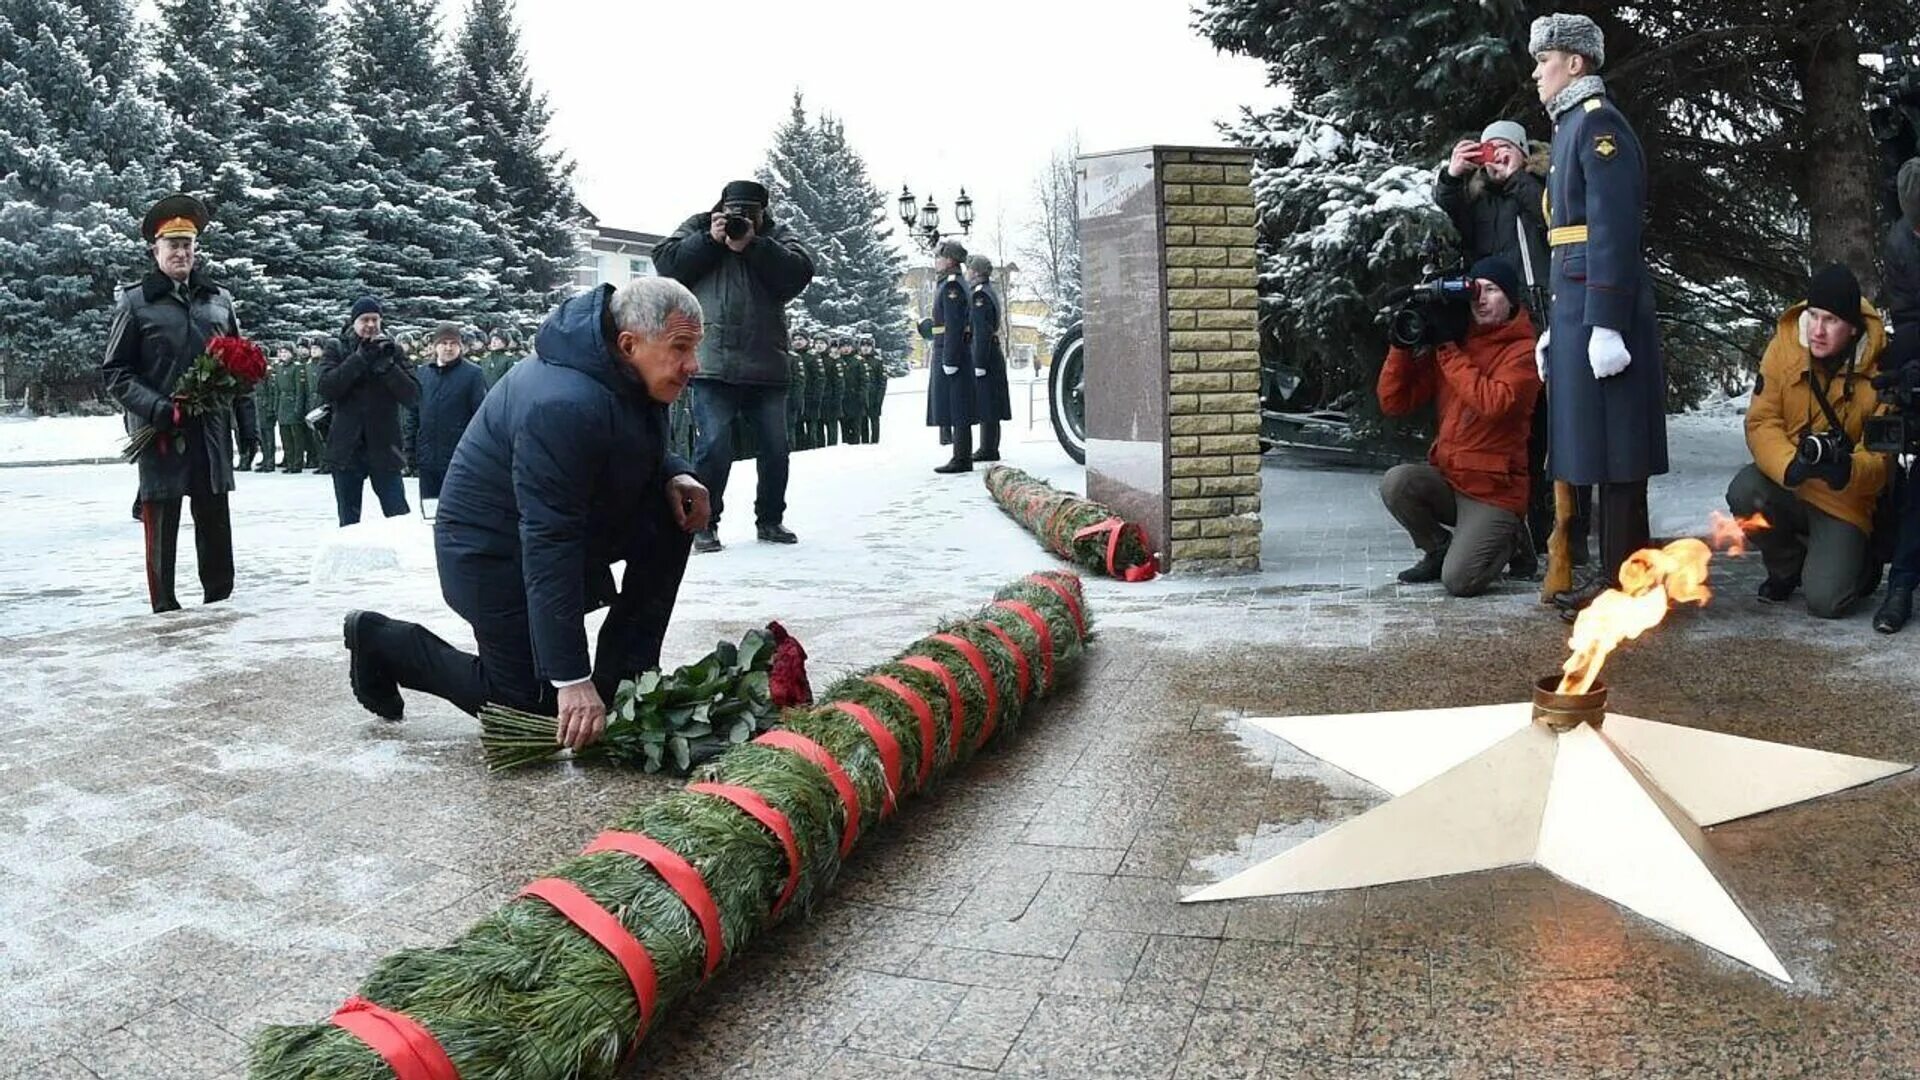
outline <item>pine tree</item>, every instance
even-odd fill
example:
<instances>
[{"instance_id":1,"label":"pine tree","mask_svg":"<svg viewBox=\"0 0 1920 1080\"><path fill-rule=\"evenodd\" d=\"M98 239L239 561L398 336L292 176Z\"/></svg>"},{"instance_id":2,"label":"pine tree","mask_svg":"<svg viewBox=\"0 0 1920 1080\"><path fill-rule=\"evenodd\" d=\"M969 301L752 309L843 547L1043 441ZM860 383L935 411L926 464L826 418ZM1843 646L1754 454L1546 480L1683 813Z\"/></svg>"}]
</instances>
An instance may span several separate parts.
<instances>
[{"instance_id":1,"label":"pine tree","mask_svg":"<svg viewBox=\"0 0 1920 1080\"><path fill-rule=\"evenodd\" d=\"M471 0L456 42L454 100L464 111L478 142L477 154L491 170L491 183L483 180L476 192L477 202L504 227L493 230L504 302L526 312L542 312L569 288L584 240L578 223L583 219L572 185L573 164L562 154L545 150L546 127L551 115L544 96L534 92L520 47L512 0Z\"/></svg>"},{"instance_id":2,"label":"pine tree","mask_svg":"<svg viewBox=\"0 0 1920 1080\"><path fill-rule=\"evenodd\" d=\"M894 356L906 350L905 296L899 285L905 262L891 244L887 199L870 180L864 161L847 140L842 121L825 115L809 122L801 93L795 93L789 116L775 132L773 143L757 178L769 189L774 217L790 228L815 259L815 278L799 301L813 320L835 331L871 333L881 354Z\"/></svg>"},{"instance_id":3,"label":"pine tree","mask_svg":"<svg viewBox=\"0 0 1920 1080\"><path fill-rule=\"evenodd\" d=\"M345 15L346 37L356 44L345 56L343 98L356 118L365 143L354 171L377 186L377 202L359 213L358 227L367 240L359 270L367 289L386 300L388 315L401 321L468 320L489 312L498 292L497 259L482 220L476 192L492 180L467 141L464 115L454 107L448 70L439 57L433 0L351 0Z\"/></svg>"},{"instance_id":4,"label":"pine tree","mask_svg":"<svg viewBox=\"0 0 1920 1080\"><path fill-rule=\"evenodd\" d=\"M156 73L156 88L172 119L174 164L179 189L203 199L213 217L202 243L202 263L216 280L232 289L242 306L259 294L258 266L230 244L233 231L223 211L244 208L255 177L238 155L245 141L233 77L237 28L233 10L221 0L160 0L156 52L163 60Z\"/></svg>"},{"instance_id":5,"label":"pine tree","mask_svg":"<svg viewBox=\"0 0 1920 1080\"><path fill-rule=\"evenodd\" d=\"M171 181L165 165L170 133L165 111L152 100L129 4L91 3L82 8L59 0L0 0L0 259L8 284L0 293L0 344L17 374L24 372L42 403L52 387L72 391L100 361L109 311L119 283L141 276L151 266L137 237L138 216ZM97 71L95 61L116 66Z\"/></svg>"},{"instance_id":6,"label":"pine tree","mask_svg":"<svg viewBox=\"0 0 1920 1080\"><path fill-rule=\"evenodd\" d=\"M222 215L232 229L229 250L257 265L262 279L255 295L239 297L250 333L266 337L286 337L308 332L335 332L344 325L346 311L364 286L357 270L364 256L358 216L375 205L379 190L355 169L365 152L363 137L341 100L333 58L341 52L341 38L324 0L245 0L238 66L242 158L256 179L243 198L223 204Z\"/></svg>"}]
</instances>

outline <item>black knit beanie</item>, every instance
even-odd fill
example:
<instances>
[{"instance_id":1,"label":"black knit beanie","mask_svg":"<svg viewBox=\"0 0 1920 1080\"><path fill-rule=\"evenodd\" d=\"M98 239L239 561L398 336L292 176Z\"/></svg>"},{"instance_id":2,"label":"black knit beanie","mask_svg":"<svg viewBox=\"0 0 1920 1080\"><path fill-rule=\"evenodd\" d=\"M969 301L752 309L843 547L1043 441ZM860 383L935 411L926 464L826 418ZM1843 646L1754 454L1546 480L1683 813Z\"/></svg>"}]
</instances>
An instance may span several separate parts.
<instances>
[{"instance_id":1,"label":"black knit beanie","mask_svg":"<svg viewBox=\"0 0 1920 1080\"><path fill-rule=\"evenodd\" d=\"M1867 324L1861 310L1861 288L1853 272L1843 264L1834 263L1818 271L1813 277L1808 287L1807 303L1810 308L1822 309L1840 317L1863 333Z\"/></svg>"}]
</instances>

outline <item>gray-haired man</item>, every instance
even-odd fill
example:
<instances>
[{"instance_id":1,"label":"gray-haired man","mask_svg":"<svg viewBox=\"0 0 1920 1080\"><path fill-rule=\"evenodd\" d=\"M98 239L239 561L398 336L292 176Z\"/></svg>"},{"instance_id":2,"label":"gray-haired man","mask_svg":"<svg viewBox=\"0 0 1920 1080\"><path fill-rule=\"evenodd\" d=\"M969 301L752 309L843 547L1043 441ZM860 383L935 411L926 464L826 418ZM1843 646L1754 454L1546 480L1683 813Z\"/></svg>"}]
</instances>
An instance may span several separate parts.
<instances>
[{"instance_id":1,"label":"gray-haired man","mask_svg":"<svg viewBox=\"0 0 1920 1080\"><path fill-rule=\"evenodd\" d=\"M445 601L473 627L478 656L457 650L423 627L370 612L349 612L344 625L353 691L362 705L388 720L402 717L401 687L428 692L472 714L488 702L559 716L561 742L579 748L597 739L605 727L605 708L620 680L656 665L694 533L709 526L710 498L689 464L667 450L667 407L696 375L703 322L700 304L685 287L668 278L649 277L572 297L547 317L530 355L496 385L468 426L447 470L435 523L436 559ZM610 605L591 663L584 624L587 612ZM616 593L610 565L625 562L624 580Z\"/></svg>"}]
</instances>

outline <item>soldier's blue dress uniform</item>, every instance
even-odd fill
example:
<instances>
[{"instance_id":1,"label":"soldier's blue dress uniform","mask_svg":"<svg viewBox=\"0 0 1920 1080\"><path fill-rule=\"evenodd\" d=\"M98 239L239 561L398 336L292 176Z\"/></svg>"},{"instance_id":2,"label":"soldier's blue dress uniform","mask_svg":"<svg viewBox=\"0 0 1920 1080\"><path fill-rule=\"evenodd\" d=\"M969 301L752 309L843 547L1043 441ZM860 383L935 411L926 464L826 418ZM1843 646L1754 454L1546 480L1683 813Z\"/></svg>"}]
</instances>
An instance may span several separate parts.
<instances>
[{"instance_id":1,"label":"soldier's blue dress uniform","mask_svg":"<svg viewBox=\"0 0 1920 1080\"><path fill-rule=\"evenodd\" d=\"M1547 375L1550 418L1550 466L1554 479L1577 485L1639 483L1669 470L1664 417L1666 384L1655 312L1653 282L1643 257L1642 232L1647 180L1640 142L1618 109L1602 95L1575 104L1555 120L1547 193L1552 293ZM1619 332L1632 359L1625 372L1605 379L1596 378L1588 362L1591 331L1603 327Z\"/></svg>"},{"instance_id":2,"label":"soldier's blue dress uniform","mask_svg":"<svg viewBox=\"0 0 1920 1080\"><path fill-rule=\"evenodd\" d=\"M970 466L972 459L972 425L978 421L979 413L968 332L970 321L968 291L959 271L955 270L944 276L938 284L932 308L933 336L929 377L928 426L949 430L954 447L951 464ZM957 369L951 376L944 372L948 366Z\"/></svg>"}]
</instances>

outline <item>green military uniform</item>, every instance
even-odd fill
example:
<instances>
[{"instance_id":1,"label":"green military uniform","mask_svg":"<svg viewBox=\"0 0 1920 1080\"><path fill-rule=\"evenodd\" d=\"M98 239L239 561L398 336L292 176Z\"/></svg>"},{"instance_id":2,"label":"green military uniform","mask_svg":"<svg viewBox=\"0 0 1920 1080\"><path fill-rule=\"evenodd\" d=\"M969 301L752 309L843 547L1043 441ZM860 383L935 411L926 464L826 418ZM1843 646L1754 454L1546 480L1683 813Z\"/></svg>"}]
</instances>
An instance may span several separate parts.
<instances>
[{"instance_id":1,"label":"green military uniform","mask_svg":"<svg viewBox=\"0 0 1920 1080\"><path fill-rule=\"evenodd\" d=\"M253 392L260 443L260 459L256 471L269 472L274 471L277 446L277 392L272 373L274 368L287 361L284 357L269 367L268 374L255 385Z\"/></svg>"},{"instance_id":2,"label":"green military uniform","mask_svg":"<svg viewBox=\"0 0 1920 1080\"><path fill-rule=\"evenodd\" d=\"M320 372L321 358L315 355L300 365L301 369L300 400L297 425L303 451L303 459L312 469L315 474L324 475L330 474L332 470L326 459L318 433L305 423L305 416L307 412L323 403L317 389ZM320 349L317 343L313 351L317 353Z\"/></svg>"},{"instance_id":3,"label":"green military uniform","mask_svg":"<svg viewBox=\"0 0 1920 1080\"><path fill-rule=\"evenodd\" d=\"M790 351L787 356L787 363L789 380L786 401L786 419L790 452L796 452L807 448L805 444L804 403L806 377L803 361L797 353Z\"/></svg>"},{"instance_id":4,"label":"green military uniform","mask_svg":"<svg viewBox=\"0 0 1920 1080\"><path fill-rule=\"evenodd\" d=\"M828 446L838 445L841 440L840 420L841 374L837 355L829 348L816 341L816 351L820 357L821 371L821 385L819 413L822 423L823 445Z\"/></svg>"},{"instance_id":5,"label":"green military uniform","mask_svg":"<svg viewBox=\"0 0 1920 1080\"><path fill-rule=\"evenodd\" d=\"M820 407L824 386L825 376L817 346L811 344L802 358L802 365L805 376L804 417L808 429L807 448L812 449L825 446L825 426Z\"/></svg>"},{"instance_id":6,"label":"green military uniform","mask_svg":"<svg viewBox=\"0 0 1920 1080\"><path fill-rule=\"evenodd\" d=\"M266 381L271 383L274 402L273 422L279 433L283 452L282 472L297 473L315 463L310 453L311 433L305 424L305 414L309 407L310 389L308 379L310 362L294 358L273 365Z\"/></svg>"},{"instance_id":7,"label":"green military uniform","mask_svg":"<svg viewBox=\"0 0 1920 1080\"><path fill-rule=\"evenodd\" d=\"M840 415L843 439L848 445L866 444L864 415L866 410L866 379L851 344L843 341L835 349L841 380Z\"/></svg>"}]
</instances>

